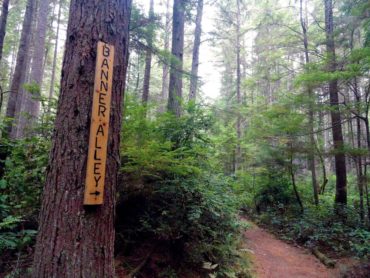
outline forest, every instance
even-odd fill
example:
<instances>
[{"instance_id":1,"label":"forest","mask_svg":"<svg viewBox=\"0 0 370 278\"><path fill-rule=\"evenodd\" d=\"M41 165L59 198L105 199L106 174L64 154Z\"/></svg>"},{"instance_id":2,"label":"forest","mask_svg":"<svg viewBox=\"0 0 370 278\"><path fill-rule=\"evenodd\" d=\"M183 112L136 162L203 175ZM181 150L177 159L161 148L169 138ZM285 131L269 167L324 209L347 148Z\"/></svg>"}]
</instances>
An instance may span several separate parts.
<instances>
[{"instance_id":1,"label":"forest","mask_svg":"<svg viewBox=\"0 0 370 278\"><path fill-rule=\"evenodd\" d=\"M363 0L0 0L0 277L66 278L79 277L176 278L291 278L370 277L370 0Z\"/></svg>"}]
</instances>

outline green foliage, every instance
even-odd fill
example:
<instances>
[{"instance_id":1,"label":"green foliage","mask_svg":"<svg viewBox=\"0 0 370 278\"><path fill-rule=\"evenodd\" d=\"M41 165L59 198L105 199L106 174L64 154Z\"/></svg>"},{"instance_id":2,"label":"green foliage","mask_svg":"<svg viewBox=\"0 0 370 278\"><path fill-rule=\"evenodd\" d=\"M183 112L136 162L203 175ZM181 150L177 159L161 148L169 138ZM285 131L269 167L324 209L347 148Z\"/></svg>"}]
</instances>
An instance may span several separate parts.
<instances>
[{"instance_id":1,"label":"green foliage","mask_svg":"<svg viewBox=\"0 0 370 278\"><path fill-rule=\"evenodd\" d=\"M40 137L34 137L11 141L1 140L1 152L2 156L6 155L6 159L2 163L4 166L2 176L0 180L0 253L11 254L24 251L33 244L36 236L38 209L39 211L41 192L45 177L45 171L48 159L50 141Z\"/></svg>"},{"instance_id":2,"label":"green foliage","mask_svg":"<svg viewBox=\"0 0 370 278\"><path fill-rule=\"evenodd\" d=\"M283 209L293 203L293 195L291 182L284 172L275 171L271 169L269 172L268 176L264 183L260 184L260 187L254 198L255 206L258 211L262 211L267 210L272 208L277 209Z\"/></svg>"},{"instance_id":3,"label":"green foliage","mask_svg":"<svg viewBox=\"0 0 370 278\"><path fill-rule=\"evenodd\" d=\"M120 223L117 228L120 249L127 250L133 245L137 245L147 241L156 242L162 246L167 246L173 260L166 263L173 266L177 263L186 268L190 267L202 272L211 272L220 275L226 271L230 271L230 266L238 259L234 252L237 248L239 231L240 227L236 219L236 200L229 183L229 179L212 171L211 163L212 145L207 133L212 126L213 120L205 110L193 105L187 106L185 115L178 119L170 114L164 114L155 119L142 119L142 106L137 104L134 100L127 96L122 147L123 162L122 169L122 175L127 185L120 190L120 204L117 211ZM204 263L210 263L218 266L211 270L203 268Z\"/></svg>"},{"instance_id":4,"label":"green foliage","mask_svg":"<svg viewBox=\"0 0 370 278\"><path fill-rule=\"evenodd\" d=\"M34 241L37 231L30 229L23 229L17 230L18 226L22 223L22 220L18 217L9 216L1 220L0 225L0 252L4 252L6 250L21 250L30 245Z\"/></svg>"},{"instance_id":5,"label":"green foliage","mask_svg":"<svg viewBox=\"0 0 370 278\"><path fill-rule=\"evenodd\" d=\"M1 213L1 217L6 217L10 215L15 216L33 215L37 212L41 190L44 182L46 165L48 161L48 156L50 145L50 141L39 137L31 137L20 140L5 142L3 140L3 147L9 149L9 154L5 161L4 175L0 181L0 188L1 196L0 201ZM2 152L7 152L5 148Z\"/></svg>"},{"instance_id":6,"label":"green foliage","mask_svg":"<svg viewBox=\"0 0 370 278\"><path fill-rule=\"evenodd\" d=\"M205 167L205 160L207 156L207 147L210 146L205 131L211 126L211 118L202 111L197 108L189 108L189 113L182 118L178 119L171 114L164 114L158 118L153 120L142 120L143 110L145 108L136 104L134 99L128 97L126 101L126 110L123 134L123 141L122 150L124 162L123 171L128 174L133 174L138 177L143 177L150 176L160 178L162 173L168 173L175 174L179 176L198 175L201 173L201 167Z\"/></svg>"},{"instance_id":7,"label":"green foliage","mask_svg":"<svg viewBox=\"0 0 370 278\"><path fill-rule=\"evenodd\" d=\"M337 256L343 255L347 256L353 254L362 258L368 258L370 245L370 233L358 223L358 212L351 207L347 208L347 222L340 218L334 213L331 202L327 202L317 207L312 205L307 205L303 215L295 214L295 210L291 209L283 214L276 210L269 210L256 218L259 222L269 226L269 228L276 232L284 239L291 240L310 248L317 247L322 248L331 254Z\"/></svg>"}]
</instances>

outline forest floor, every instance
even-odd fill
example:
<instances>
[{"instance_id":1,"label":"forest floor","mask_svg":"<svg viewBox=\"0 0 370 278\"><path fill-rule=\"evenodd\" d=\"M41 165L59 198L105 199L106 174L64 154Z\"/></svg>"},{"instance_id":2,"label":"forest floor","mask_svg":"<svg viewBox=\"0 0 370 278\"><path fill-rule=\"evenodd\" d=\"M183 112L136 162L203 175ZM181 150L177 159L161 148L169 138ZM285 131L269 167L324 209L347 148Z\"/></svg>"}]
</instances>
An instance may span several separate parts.
<instances>
[{"instance_id":1,"label":"forest floor","mask_svg":"<svg viewBox=\"0 0 370 278\"><path fill-rule=\"evenodd\" d=\"M257 278L324 278L347 277L355 277L353 276L344 276L343 273L356 262L349 260L339 260L337 263L335 268L328 268L325 266L308 250L301 247L290 244L278 239L272 234L253 224L249 229L247 229L244 235L246 239L245 247L251 254L252 264L253 262L252 270Z\"/></svg>"}]
</instances>

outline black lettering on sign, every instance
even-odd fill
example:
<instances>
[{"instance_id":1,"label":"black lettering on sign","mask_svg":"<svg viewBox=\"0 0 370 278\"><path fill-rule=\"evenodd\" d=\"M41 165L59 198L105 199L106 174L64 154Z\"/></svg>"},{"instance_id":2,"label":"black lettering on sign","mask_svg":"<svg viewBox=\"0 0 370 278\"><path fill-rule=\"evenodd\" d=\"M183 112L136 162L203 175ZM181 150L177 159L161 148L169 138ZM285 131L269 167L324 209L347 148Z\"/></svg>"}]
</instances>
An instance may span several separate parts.
<instances>
[{"instance_id":1,"label":"black lettering on sign","mask_svg":"<svg viewBox=\"0 0 370 278\"><path fill-rule=\"evenodd\" d=\"M89 146L87 166L86 183L84 203L86 205L99 205L103 203L106 167L109 123L112 87L114 52L114 47L103 42L99 42L97 56L92 110L90 131Z\"/></svg>"}]
</instances>

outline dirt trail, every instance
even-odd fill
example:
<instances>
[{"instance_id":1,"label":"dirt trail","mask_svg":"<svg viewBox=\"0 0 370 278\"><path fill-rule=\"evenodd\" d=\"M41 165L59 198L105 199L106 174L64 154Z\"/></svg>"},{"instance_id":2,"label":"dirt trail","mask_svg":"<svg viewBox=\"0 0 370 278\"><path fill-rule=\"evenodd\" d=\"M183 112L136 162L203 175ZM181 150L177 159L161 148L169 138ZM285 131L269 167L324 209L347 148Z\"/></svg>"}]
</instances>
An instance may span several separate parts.
<instances>
[{"instance_id":1,"label":"dirt trail","mask_svg":"<svg viewBox=\"0 0 370 278\"><path fill-rule=\"evenodd\" d=\"M275 238L273 235L256 226L254 226L245 232L246 242L246 248L250 250L254 266L254 270L258 278L329 278L340 277L339 270L326 268L321 262L308 251L302 248L295 247Z\"/></svg>"}]
</instances>

